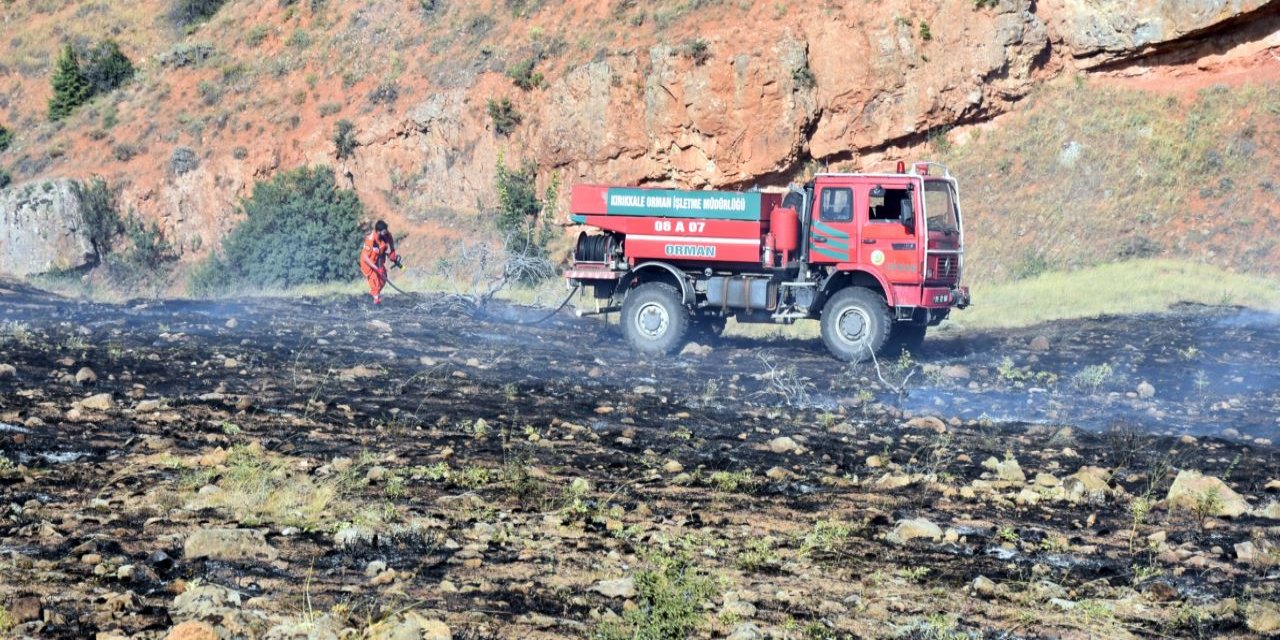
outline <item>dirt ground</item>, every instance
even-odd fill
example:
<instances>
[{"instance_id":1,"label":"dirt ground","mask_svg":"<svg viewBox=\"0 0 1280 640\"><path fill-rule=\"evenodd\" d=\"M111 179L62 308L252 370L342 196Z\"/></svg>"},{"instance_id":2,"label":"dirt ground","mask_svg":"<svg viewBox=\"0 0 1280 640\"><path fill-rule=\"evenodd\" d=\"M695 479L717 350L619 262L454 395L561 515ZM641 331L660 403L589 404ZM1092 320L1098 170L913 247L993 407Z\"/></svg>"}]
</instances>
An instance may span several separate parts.
<instances>
[{"instance_id":1,"label":"dirt ground","mask_svg":"<svg viewBox=\"0 0 1280 640\"><path fill-rule=\"evenodd\" d=\"M326 300L148 301L116 306L63 300L19 285L0 286L0 631L20 638L641 637L823 638L1254 637L1280 628L1277 589L1280 567L1280 459L1272 442L1280 430L1280 319L1236 308L1183 307L1161 315L1091 319L990 334L939 335L918 354L851 368L828 357L818 342L728 339L669 358L646 361L625 350L615 328L565 314L537 326L514 325L545 311L503 307L479 319L397 297L376 310L357 298Z\"/></svg>"}]
</instances>

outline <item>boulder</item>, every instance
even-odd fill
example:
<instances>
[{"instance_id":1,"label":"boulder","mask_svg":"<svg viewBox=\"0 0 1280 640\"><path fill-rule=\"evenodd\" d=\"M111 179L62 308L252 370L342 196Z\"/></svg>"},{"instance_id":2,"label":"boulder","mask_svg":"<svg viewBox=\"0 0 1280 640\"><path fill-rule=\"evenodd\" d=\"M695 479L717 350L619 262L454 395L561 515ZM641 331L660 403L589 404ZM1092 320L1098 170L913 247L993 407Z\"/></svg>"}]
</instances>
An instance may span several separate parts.
<instances>
[{"instance_id":1,"label":"boulder","mask_svg":"<svg viewBox=\"0 0 1280 640\"><path fill-rule=\"evenodd\" d=\"M80 401L78 404L81 409L104 411L111 410L114 406L114 401L110 393L102 393L91 396Z\"/></svg>"},{"instance_id":2,"label":"boulder","mask_svg":"<svg viewBox=\"0 0 1280 640\"><path fill-rule=\"evenodd\" d=\"M192 620L188 620L177 625L170 629L168 633L165 637L165 640L220 640L216 631L210 624L200 621Z\"/></svg>"},{"instance_id":3,"label":"boulder","mask_svg":"<svg viewBox=\"0 0 1280 640\"><path fill-rule=\"evenodd\" d=\"M636 594L634 579L630 577L616 579L599 581L588 590L601 594L610 598L620 598L627 599L634 598Z\"/></svg>"},{"instance_id":4,"label":"boulder","mask_svg":"<svg viewBox=\"0 0 1280 640\"><path fill-rule=\"evenodd\" d=\"M71 180L31 182L0 190L0 275L25 276L57 271L73 270L96 262L97 254L81 208L81 203Z\"/></svg>"},{"instance_id":5,"label":"boulder","mask_svg":"<svg viewBox=\"0 0 1280 640\"><path fill-rule=\"evenodd\" d=\"M1235 518L1250 511L1250 506L1245 499L1216 477L1204 475L1195 470L1183 470L1178 473L1166 497L1170 509L1178 508L1203 513L1203 515Z\"/></svg>"},{"instance_id":6,"label":"boulder","mask_svg":"<svg viewBox=\"0 0 1280 640\"><path fill-rule=\"evenodd\" d=\"M792 438L785 436L780 436L769 441L768 446L771 451L775 453L780 454L791 452L797 452L802 448Z\"/></svg>"},{"instance_id":7,"label":"boulder","mask_svg":"<svg viewBox=\"0 0 1280 640\"><path fill-rule=\"evenodd\" d=\"M1246 624L1250 630L1263 635L1272 637L1280 636L1280 603L1260 599L1251 601L1245 611Z\"/></svg>"},{"instance_id":8,"label":"boulder","mask_svg":"<svg viewBox=\"0 0 1280 640\"><path fill-rule=\"evenodd\" d=\"M887 535L886 540L893 544L903 545L913 540L924 539L931 541L940 541L943 536L943 531L939 526L923 518L899 520L894 529Z\"/></svg>"}]
</instances>

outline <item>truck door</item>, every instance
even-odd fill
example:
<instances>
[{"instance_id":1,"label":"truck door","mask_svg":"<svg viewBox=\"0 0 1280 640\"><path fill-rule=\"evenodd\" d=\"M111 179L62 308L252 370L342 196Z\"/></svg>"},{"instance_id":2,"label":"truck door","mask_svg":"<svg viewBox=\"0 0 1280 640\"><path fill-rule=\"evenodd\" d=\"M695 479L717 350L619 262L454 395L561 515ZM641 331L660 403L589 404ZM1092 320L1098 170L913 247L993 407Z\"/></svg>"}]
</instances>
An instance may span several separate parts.
<instances>
[{"instance_id":1,"label":"truck door","mask_svg":"<svg viewBox=\"0 0 1280 640\"><path fill-rule=\"evenodd\" d=\"M809 240L809 261L814 264L829 264L849 262L852 254L851 248L856 240L856 233L857 226L855 222L854 190L851 186L821 185L817 188L814 198L814 209L810 225Z\"/></svg>"},{"instance_id":2,"label":"truck door","mask_svg":"<svg viewBox=\"0 0 1280 640\"><path fill-rule=\"evenodd\" d=\"M917 228L920 223L919 189L909 181L888 179L881 181L873 181L859 189L866 197L859 200L866 205L860 207L857 215L861 229L861 239L858 245L858 262L880 270L889 282L897 284L918 284L922 248L918 246ZM911 226L904 225L900 217L904 201L911 202L914 214Z\"/></svg>"}]
</instances>

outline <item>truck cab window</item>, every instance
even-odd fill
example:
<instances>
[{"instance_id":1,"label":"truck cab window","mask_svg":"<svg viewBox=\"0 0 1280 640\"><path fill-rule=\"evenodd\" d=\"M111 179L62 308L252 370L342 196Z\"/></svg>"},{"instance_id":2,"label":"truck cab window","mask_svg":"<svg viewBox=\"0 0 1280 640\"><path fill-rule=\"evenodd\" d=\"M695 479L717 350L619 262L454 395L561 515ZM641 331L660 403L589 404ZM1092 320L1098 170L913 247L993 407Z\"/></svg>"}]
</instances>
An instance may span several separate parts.
<instances>
[{"instance_id":1,"label":"truck cab window","mask_svg":"<svg viewBox=\"0 0 1280 640\"><path fill-rule=\"evenodd\" d=\"M924 192L927 215L927 223L929 231L956 231L958 227L957 213L952 189L950 185L943 181L926 181Z\"/></svg>"},{"instance_id":2,"label":"truck cab window","mask_svg":"<svg viewBox=\"0 0 1280 640\"><path fill-rule=\"evenodd\" d=\"M821 221L838 222L848 222L852 220L852 190L847 188L830 188L823 189L821 197L820 217Z\"/></svg>"},{"instance_id":3,"label":"truck cab window","mask_svg":"<svg viewBox=\"0 0 1280 640\"><path fill-rule=\"evenodd\" d=\"M910 191L903 189L887 188L883 190L883 195L872 195L869 200L869 212L868 219L873 222L898 221L901 210L901 202L911 197Z\"/></svg>"}]
</instances>

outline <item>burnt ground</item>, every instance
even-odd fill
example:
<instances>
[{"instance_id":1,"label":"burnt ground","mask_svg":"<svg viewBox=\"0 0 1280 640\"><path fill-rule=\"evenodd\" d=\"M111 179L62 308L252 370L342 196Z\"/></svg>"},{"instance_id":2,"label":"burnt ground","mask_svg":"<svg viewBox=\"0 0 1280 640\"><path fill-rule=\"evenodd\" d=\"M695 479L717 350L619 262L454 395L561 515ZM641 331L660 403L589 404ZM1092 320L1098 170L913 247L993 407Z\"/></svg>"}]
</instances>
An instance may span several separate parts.
<instances>
[{"instance_id":1,"label":"burnt ground","mask_svg":"<svg viewBox=\"0 0 1280 640\"><path fill-rule=\"evenodd\" d=\"M1280 458L1270 441L1280 428L1280 322L1273 316L1231 308L1182 307L1165 314L1060 322L1030 329L936 338L922 352L873 367L838 364L814 341L725 339L703 353L646 361L625 350L615 328L563 314L535 327L449 314L400 299L375 310L356 300L143 301L119 306L70 301L16 285L4 285L0 304L0 377L0 629L19 636L160 638L181 621L230 637L380 637L414 621L444 621L455 638L646 637L884 637L941 638L1253 636L1275 615L1280 535ZM1227 483L1178 508L1165 496L1182 470L1199 471ZM507 320L537 318L542 310L496 309ZM1254 510L1225 517L1235 492ZM657 626L656 611L689 625Z\"/></svg>"}]
</instances>

